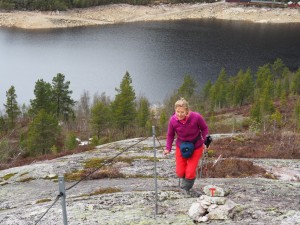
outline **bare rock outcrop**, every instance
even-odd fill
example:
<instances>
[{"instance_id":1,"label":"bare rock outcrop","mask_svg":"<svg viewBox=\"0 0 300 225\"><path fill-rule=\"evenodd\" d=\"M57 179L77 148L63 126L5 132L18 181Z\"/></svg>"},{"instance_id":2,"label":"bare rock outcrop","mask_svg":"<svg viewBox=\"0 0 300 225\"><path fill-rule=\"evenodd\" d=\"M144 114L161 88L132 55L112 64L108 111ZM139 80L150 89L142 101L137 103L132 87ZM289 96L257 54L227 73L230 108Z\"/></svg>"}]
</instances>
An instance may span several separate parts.
<instances>
[{"instance_id":1,"label":"bare rock outcrop","mask_svg":"<svg viewBox=\"0 0 300 225\"><path fill-rule=\"evenodd\" d=\"M234 178L204 178L196 180L193 189L202 193L202 200L197 197L187 198L180 193L178 185L178 180L175 175L175 166L174 155L168 158L162 156L162 150L157 150L157 185L158 189L156 202L154 175L153 140L150 138L141 142L123 153L121 158L108 165L113 168L117 168L123 175L122 177L95 179L87 179L80 182L70 180L66 180L66 205L69 224L88 224L92 225L105 224L184 224L191 225L195 222L189 215L189 209L194 203L206 210L201 218L197 217L198 221L206 221L210 224L295 224L299 223L300 213L299 195L300 185L299 181L283 179L268 179L260 177ZM104 159L111 158L133 144L141 140L137 138L99 146L92 151L66 156L52 160L34 163L30 165L18 167L0 171L0 224L7 225L35 224L49 208L48 212L38 224L55 225L62 225L62 211L59 198L55 203L58 193L57 175L69 173L75 175L86 167L87 162L97 159ZM299 160L282 160L275 163L278 168L282 164L294 165L294 171L298 173ZM273 165L270 160L259 160L259 164L269 166ZM210 196L212 187L217 187L214 193L214 197ZM163 139L160 144L165 144Z\"/></svg>"}]
</instances>

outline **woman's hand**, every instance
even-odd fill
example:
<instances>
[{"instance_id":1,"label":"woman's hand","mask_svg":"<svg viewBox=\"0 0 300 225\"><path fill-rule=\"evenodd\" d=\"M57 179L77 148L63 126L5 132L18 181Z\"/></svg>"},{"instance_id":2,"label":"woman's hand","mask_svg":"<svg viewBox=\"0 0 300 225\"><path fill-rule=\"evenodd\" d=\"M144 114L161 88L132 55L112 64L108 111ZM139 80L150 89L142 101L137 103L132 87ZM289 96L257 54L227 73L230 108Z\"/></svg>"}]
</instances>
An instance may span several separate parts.
<instances>
[{"instance_id":1,"label":"woman's hand","mask_svg":"<svg viewBox=\"0 0 300 225\"><path fill-rule=\"evenodd\" d=\"M165 156L171 153L170 152L170 151L166 149L163 151L163 155Z\"/></svg>"}]
</instances>

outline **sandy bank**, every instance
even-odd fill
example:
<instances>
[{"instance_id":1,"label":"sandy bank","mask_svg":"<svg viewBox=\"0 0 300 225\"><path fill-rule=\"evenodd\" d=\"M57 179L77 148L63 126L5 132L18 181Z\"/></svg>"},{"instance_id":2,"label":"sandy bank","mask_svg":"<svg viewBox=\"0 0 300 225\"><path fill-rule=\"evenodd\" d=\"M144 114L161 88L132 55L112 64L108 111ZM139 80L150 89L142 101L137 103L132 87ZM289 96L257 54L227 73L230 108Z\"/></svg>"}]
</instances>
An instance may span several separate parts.
<instances>
[{"instance_id":1,"label":"sandy bank","mask_svg":"<svg viewBox=\"0 0 300 225\"><path fill-rule=\"evenodd\" d=\"M272 8L243 7L232 3L219 2L211 4L187 4L165 5L143 6L135 6L123 4L102 6L85 9L76 9L63 12L26 12L22 11L0 12L0 27L14 27L26 29L63 28L71 27L97 25L119 23L141 21L179 20L182 19L191 19L212 18L230 20L239 20L260 23L300 23L300 10L288 8Z\"/></svg>"}]
</instances>

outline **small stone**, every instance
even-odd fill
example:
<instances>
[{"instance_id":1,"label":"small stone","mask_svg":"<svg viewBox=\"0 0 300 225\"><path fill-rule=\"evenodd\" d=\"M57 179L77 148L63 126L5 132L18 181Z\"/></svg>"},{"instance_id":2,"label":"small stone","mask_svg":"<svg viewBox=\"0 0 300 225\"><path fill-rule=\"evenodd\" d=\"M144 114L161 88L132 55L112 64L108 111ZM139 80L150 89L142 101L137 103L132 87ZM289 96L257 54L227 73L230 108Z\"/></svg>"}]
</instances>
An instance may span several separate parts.
<instances>
[{"instance_id":1,"label":"small stone","mask_svg":"<svg viewBox=\"0 0 300 225\"><path fill-rule=\"evenodd\" d=\"M203 208L200 203L196 202L194 202L190 208L188 212L189 217L192 218L192 219L197 221L199 217L204 215L206 213L206 209Z\"/></svg>"},{"instance_id":2,"label":"small stone","mask_svg":"<svg viewBox=\"0 0 300 225\"><path fill-rule=\"evenodd\" d=\"M223 197L229 194L230 191L228 190L223 189L223 188L212 185L208 185L203 188L203 193L204 191L205 195L213 197Z\"/></svg>"},{"instance_id":3,"label":"small stone","mask_svg":"<svg viewBox=\"0 0 300 225\"><path fill-rule=\"evenodd\" d=\"M207 222L208 221L208 217L206 216L202 216L204 217L199 217L198 222Z\"/></svg>"}]
</instances>

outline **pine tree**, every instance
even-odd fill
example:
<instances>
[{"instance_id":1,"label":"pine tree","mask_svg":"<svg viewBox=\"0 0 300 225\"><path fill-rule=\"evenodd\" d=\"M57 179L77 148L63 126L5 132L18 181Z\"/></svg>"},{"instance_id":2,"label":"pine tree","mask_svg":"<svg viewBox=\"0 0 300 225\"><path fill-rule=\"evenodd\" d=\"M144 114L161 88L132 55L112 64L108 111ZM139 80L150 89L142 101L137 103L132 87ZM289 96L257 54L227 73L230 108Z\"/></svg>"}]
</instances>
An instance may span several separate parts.
<instances>
[{"instance_id":1,"label":"pine tree","mask_svg":"<svg viewBox=\"0 0 300 225\"><path fill-rule=\"evenodd\" d=\"M134 121L136 115L135 98L136 100L135 92L132 85L132 79L129 73L127 71L124 76L120 85L120 88L115 88L118 93L115 97L115 99L112 103L112 113L114 118L113 119L117 128L122 130L123 134L124 134L125 129L128 125Z\"/></svg>"},{"instance_id":2,"label":"pine tree","mask_svg":"<svg viewBox=\"0 0 300 225\"><path fill-rule=\"evenodd\" d=\"M102 133L103 133L110 127L111 123L111 111L109 107L102 102L100 101L98 101L91 109L91 118L90 123L93 133L96 135L98 140L100 139Z\"/></svg>"},{"instance_id":3,"label":"pine tree","mask_svg":"<svg viewBox=\"0 0 300 225\"><path fill-rule=\"evenodd\" d=\"M17 118L20 113L20 110L18 106L17 100L17 96L15 91L15 87L13 86L11 86L9 90L6 93L7 101L6 99L6 104L4 104L4 108L5 107L8 119L8 127L11 129L15 127L15 125Z\"/></svg>"},{"instance_id":4,"label":"pine tree","mask_svg":"<svg viewBox=\"0 0 300 225\"><path fill-rule=\"evenodd\" d=\"M293 117L294 115L294 120L296 125L296 129L299 133L300 129L300 100L298 99L294 107L294 113Z\"/></svg>"},{"instance_id":5,"label":"pine tree","mask_svg":"<svg viewBox=\"0 0 300 225\"><path fill-rule=\"evenodd\" d=\"M263 88L265 81L269 79L272 80L273 80L273 74L271 73L270 66L271 65L267 64L266 65L259 67L258 70L255 75L256 75L256 88L261 89Z\"/></svg>"},{"instance_id":6,"label":"pine tree","mask_svg":"<svg viewBox=\"0 0 300 225\"><path fill-rule=\"evenodd\" d=\"M75 102L71 97L72 92L69 88L70 82L68 81L65 82L65 77L62 73L58 73L56 77L53 78L52 82L53 98L54 106L56 114L56 117L65 121L69 121L67 120L74 115L73 108Z\"/></svg>"},{"instance_id":7,"label":"pine tree","mask_svg":"<svg viewBox=\"0 0 300 225\"><path fill-rule=\"evenodd\" d=\"M188 74L184 76L184 80L182 85L181 86L178 90L178 95L186 99L190 99L193 95L195 92L197 85L196 81L189 75Z\"/></svg>"},{"instance_id":8,"label":"pine tree","mask_svg":"<svg viewBox=\"0 0 300 225\"><path fill-rule=\"evenodd\" d=\"M150 104L147 98L143 97L141 97L138 102L137 115L137 120L139 127L144 128L146 127L146 125L150 118Z\"/></svg>"},{"instance_id":9,"label":"pine tree","mask_svg":"<svg viewBox=\"0 0 300 225\"><path fill-rule=\"evenodd\" d=\"M227 74L225 68L222 68L220 73L218 77L214 86L215 86L215 90L216 96L215 94L216 100L216 107L217 105L220 110L223 106L225 106L227 102L226 101L227 92L228 88L227 89L228 85Z\"/></svg>"},{"instance_id":10,"label":"pine tree","mask_svg":"<svg viewBox=\"0 0 300 225\"><path fill-rule=\"evenodd\" d=\"M55 113L54 109L53 111L54 105L52 92L52 88L50 83L43 81L43 79L41 79L36 82L34 91L35 99L30 100L31 105L30 114L35 115L41 110L43 109L50 114Z\"/></svg>"},{"instance_id":11,"label":"pine tree","mask_svg":"<svg viewBox=\"0 0 300 225\"><path fill-rule=\"evenodd\" d=\"M38 113L32 122L29 126L28 133L27 132L26 144L28 151L29 154L33 156L49 153L51 152L51 148L56 145L57 138L59 137L60 131L60 130L57 119L56 119L51 115L47 113L44 109L43 109L38 112Z\"/></svg>"},{"instance_id":12,"label":"pine tree","mask_svg":"<svg viewBox=\"0 0 300 225\"><path fill-rule=\"evenodd\" d=\"M274 74L276 78L281 78L283 74L283 72L285 68L285 66L283 62L280 58L277 58L271 66L272 70L273 70L273 74Z\"/></svg>"},{"instance_id":13,"label":"pine tree","mask_svg":"<svg viewBox=\"0 0 300 225\"><path fill-rule=\"evenodd\" d=\"M298 69L294 74L292 77L292 81L291 88L293 93L296 94L300 94L300 68L298 68Z\"/></svg>"}]
</instances>

